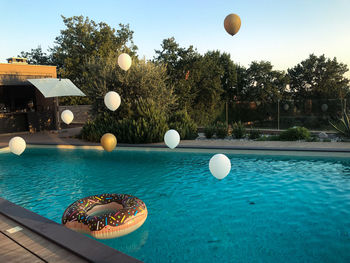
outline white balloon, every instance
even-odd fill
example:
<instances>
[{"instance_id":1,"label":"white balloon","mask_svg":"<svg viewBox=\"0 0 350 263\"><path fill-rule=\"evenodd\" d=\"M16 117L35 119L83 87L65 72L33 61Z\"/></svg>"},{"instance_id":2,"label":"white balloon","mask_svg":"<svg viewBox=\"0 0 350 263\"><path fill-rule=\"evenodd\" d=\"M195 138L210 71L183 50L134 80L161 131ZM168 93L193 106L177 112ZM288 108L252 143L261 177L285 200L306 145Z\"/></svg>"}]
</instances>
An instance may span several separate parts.
<instances>
[{"instance_id":1,"label":"white balloon","mask_svg":"<svg viewBox=\"0 0 350 263\"><path fill-rule=\"evenodd\" d=\"M127 71L131 66L132 61L130 56L128 54L124 53L123 52L120 56L119 54L118 60L118 64L122 70Z\"/></svg>"},{"instance_id":2,"label":"white balloon","mask_svg":"<svg viewBox=\"0 0 350 263\"><path fill-rule=\"evenodd\" d=\"M229 173L231 169L231 163L229 159L226 155L222 154L216 154L210 159L209 164L209 169L213 176L220 180L226 177Z\"/></svg>"},{"instance_id":3,"label":"white balloon","mask_svg":"<svg viewBox=\"0 0 350 263\"><path fill-rule=\"evenodd\" d=\"M321 108L323 112L326 112L328 109L328 105L326 104L322 104Z\"/></svg>"},{"instance_id":4,"label":"white balloon","mask_svg":"<svg viewBox=\"0 0 350 263\"><path fill-rule=\"evenodd\" d=\"M118 93L114 92L115 91L111 91L107 93L104 98L104 102L107 108L111 110L111 111L115 111L120 105L121 101L121 99Z\"/></svg>"},{"instance_id":5,"label":"white balloon","mask_svg":"<svg viewBox=\"0 0 350 263\"><path fill-rule=\"evenodd\" d=\"M26 148L26 143L24 139L20 137L16 136L16 137L11 138L9 142L9 147L11 152L17 155L21 155L24 151Z\"/></svg>"},{"instance_id":6,"label":"white balloon","mask_svg":"<svg viewBox=\"0 0 350 263\"><path fill-rule=\"evenodd\" d=\"M180 140L180 136L178 132L176 130L172 129L166 132L164 136L164 141L167 146L171 149L173 149L179 144Z\"/></svg>"},{"instance_id":7,"label":"white balloon","mask_svg":"<svg viewBox=\"0 0 350 263\"><path fill-rule=\"evenodd\" d=\"M74 117L74 113L73 115L72 111L68 110L64 110L61 114L61 118L64 123L69 124L73 121Z\"/></svg>"}]
</instances>

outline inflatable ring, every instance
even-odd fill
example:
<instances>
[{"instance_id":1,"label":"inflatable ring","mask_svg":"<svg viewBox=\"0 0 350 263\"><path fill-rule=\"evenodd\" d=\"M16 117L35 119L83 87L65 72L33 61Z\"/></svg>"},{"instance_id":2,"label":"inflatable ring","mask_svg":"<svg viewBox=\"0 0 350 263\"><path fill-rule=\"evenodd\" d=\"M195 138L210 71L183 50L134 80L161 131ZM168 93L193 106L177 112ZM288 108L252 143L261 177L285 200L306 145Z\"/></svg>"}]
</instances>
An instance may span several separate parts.
<instances>
[{"instance_id":1,"label":"inflatable ring","mask_svg":"<svg viewBox=\"0 0 350 263\"><path fill-rule=\"evenodd\" d=\"M145 203L136 197L125 194L102 194L100 195L90 196L76 201L66 209L62 217L62 224L71 229L80 232L89 234L98 239L106 239L118 237L128 234L137 229L145 222L148 213Z\"/></svg>"}]
</instances>

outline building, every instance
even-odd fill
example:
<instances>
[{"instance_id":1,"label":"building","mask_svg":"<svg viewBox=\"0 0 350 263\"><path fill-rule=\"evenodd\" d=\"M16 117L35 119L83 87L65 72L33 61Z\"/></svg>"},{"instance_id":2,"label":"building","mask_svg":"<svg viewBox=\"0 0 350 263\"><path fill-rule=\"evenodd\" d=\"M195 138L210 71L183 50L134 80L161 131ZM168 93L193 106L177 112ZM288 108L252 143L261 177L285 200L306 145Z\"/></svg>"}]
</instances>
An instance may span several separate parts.
<instances>
[{"instance_id":1,"label":"building","mask_svg":"<svg viewBox=\"0 0 350 263\"><path fill-rule=\"evenodd\" d=\"M33 65L29 65L24 58L18 58L14 57L8 59L8 63L0 63L0 133L5 133L25 131L29 131L33 132L43 130L56 128L56 121L55 117L57 108L55 98L45 98L37 88L27 81L27 79L48 78L57 78L56 66Z\"/></svg>"}]
</instances>

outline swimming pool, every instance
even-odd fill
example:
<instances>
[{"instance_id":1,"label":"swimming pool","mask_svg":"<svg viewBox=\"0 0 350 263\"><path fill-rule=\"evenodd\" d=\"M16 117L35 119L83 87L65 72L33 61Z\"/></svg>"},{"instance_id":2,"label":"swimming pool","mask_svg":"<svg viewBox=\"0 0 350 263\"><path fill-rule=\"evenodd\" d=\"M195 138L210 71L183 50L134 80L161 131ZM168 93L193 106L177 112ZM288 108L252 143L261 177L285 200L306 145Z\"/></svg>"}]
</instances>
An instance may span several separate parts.
<instances>
[{"instance_id":1,"label":"swimming pool","mask_svg":"<svg viewBox=\"0 0 350 263\"><path fill-rule=\"evenodd\" d=\"M0 195L8 200L59 223L65 208L79 198L100 193L127 193L137 196L146 203L149 214L143 226L129 235L116 239L100 241L110 246L146 262L346 262L350 262L350 158L341 158L228 154L232 164L232 171L222 182L215 179L208 170L208 162L213 153L118 149L111 153L95 150L40 148L29 148L19 157L9 153L0 153Z\"/></svg>"}]
</instances>

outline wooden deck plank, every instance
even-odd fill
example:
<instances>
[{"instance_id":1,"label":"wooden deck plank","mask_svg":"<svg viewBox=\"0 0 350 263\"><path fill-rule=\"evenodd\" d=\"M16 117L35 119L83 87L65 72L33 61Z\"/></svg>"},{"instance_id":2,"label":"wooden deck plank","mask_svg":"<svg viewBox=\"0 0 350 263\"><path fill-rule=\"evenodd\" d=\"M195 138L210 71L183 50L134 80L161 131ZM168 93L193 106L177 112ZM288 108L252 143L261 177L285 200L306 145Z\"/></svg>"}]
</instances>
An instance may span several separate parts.
<instances>
[{"instance_id":1,"label":"wooden deck plank","mask_svg":"<svg viewBox=\"0 0 350 263\"><path fill-rule=\"evenodd\" d=\"M2 233L0 233L0 262L31 262L39 263L43 262L45 262L40 259L26 250L24 248L17 244Z\"/></svg>"},{"instance_id":2,"label":"wooden deck plank","mask_svg":"<svg viewBox=\"0 0 350 263\"><path fill-rule=\"evenodd\" d=\"M35 240L34 233L45 240L43 247L47 249L46 245L51 243L57 245L57 247L62 248L67 251L68 255L64 258L56 260L55 262L78 262L84 261L100 263L112 262L127 263L140 263L141 261L136 259L86 236L71 230L51 220L41 216L29 210L19 206L5 199L0 197L0 214L12 222L9 226L19 225L24 227L21 232L23 233L29 230L30 236L26 235L31 241ZM54 252L49 255L56 255ZM75 257L75 260L70 259Z\"/></svg>"},{"instance_id":3,"label":"wooden deck plank","mask_svg":"<svg viewBox=\"0 0 350 263\"><path fill-rule=\"evenodd\" d=\"M4 216L0 214L0 231L11 237L14 241L11 241L15 244L20 248L30 254L30 253L20 246L23 246L34 254L48 262L87 262L87 261L83 259L71 252L35 233L20 225L23 230L10 234L5 231L14 227L19 226L19 224ZM5 248L7 249L6 254L8 258L12 257L11 262L16 258L16 253L18 253L18 249L13 247L14 246L10 246ZM11 250L16 249L12 252ZM0 261L1 262L5 262L7 261ZM9 259L7 262L10 262ZM14 243L17 242L18 244Z\"/></svg>"}]
</instances>

